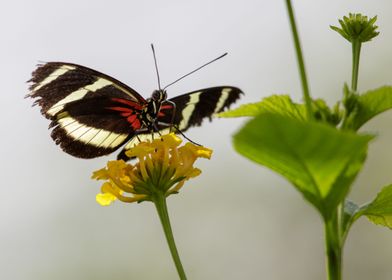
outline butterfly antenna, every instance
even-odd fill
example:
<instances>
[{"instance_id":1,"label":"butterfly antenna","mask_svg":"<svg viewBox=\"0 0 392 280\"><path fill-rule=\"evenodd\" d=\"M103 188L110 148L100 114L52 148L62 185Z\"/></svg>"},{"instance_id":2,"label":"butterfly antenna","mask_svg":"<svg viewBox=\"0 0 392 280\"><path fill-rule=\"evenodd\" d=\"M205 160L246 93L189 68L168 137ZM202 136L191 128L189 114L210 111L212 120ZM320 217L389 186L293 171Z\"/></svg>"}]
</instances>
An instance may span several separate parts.
<instances>
[{"instance_id":1,"label":"butterfly antenna","mask_svg":"<svg viewBox=\"0 0 392 280\"><path fill-rule=\"evenodd\" d=\"M228 54L227 52L220 56L206 63L192 71L182 76L173 82L164 87L163 90L164 90L170 86L181 80L186 77L190 75L204 67L222 58Z\"/></svg>"},{"instance_id":2,"label":"butterfly antenna","mask_svg":"<svg viewBox=\"0 0 392 280\"><path fill-rule=\"evenodd\" d=\"M153 55L155 66L157 77L158 81L158 85L160 91L161 89L160 78L158 69L156 56L154 46L155 45L151 44L151 48L152 48Z\"/></svg>"}]
</instances>

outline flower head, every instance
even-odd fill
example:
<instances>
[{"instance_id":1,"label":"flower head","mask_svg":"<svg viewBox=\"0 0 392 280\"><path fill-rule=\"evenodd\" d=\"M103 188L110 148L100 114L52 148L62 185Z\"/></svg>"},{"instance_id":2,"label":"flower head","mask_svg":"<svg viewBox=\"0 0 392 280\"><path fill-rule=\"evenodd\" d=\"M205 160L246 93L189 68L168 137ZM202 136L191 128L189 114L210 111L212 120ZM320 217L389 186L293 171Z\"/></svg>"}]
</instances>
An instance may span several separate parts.
<instances>
[{"instance_id":1,"label":"flower head","mask_svg":"<svg viewBox=\"0 0 392 280\"><path fill-rule=\"evenodd\" d=\"M379 27L374 24L377 19L377 15L372 18L368 19L368 17L361 14L355 14L349 13L349 17L345 16L341 19L339 21L341 28L334 26L329 26L334 30L340 34L346 39L351 42L358 40L360 43L369 41L375 37L380 33L375 30Z\"/></svg>"},{"instance_id":2,"label":"flower head","mask_svg":"<svg viewBox=\"0 0 392 280\"><path fill-rule=\"evenodd\" d=\"M210 158L212 153L210 149L190 143L180 146L182 140L174 134L169 134L161 137L150 142L142 142L133 148L126 152L128 157L136 157L136 163L132 164L126 163L122 160L109 161L106 167L94 172L91 178L99 180L105 180L101 188L101 193L97 195L96 199L98 203L104 206L109 205L116 199L125 202L130 202L150 200L156 192L160 192L166 196L177 193L184 184L186 180L198 176L201 172L198 168L192 167L197 158Z\"/></svg>"}]
</instances>

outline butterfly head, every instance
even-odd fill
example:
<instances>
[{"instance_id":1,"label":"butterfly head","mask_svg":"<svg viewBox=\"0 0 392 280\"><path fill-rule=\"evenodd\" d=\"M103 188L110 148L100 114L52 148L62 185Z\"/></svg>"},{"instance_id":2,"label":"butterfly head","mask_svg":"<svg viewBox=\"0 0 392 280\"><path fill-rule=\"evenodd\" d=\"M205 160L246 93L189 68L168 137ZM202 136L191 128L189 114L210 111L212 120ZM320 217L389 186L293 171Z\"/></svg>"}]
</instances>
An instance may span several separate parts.
<instances>
[{"instance_id":1,"label":"butterfly head","mask_svg":"<svg viewBox=\"0 0 392 280\"><path fill-rule=\"evenodd\" d=\"M165 90L161 90L162 89L158 90L154 90L152 94L151 99L156 102L161 102L167 99L167 94Z\"/></svg>"}]
</instances>

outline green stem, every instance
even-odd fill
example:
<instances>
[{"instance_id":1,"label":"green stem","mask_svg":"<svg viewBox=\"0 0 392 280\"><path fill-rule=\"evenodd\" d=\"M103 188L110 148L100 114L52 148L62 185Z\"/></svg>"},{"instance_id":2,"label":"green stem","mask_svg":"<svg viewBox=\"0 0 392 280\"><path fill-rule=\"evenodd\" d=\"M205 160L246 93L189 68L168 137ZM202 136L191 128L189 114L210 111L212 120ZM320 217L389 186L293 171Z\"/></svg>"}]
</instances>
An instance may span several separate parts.
<instances>
[{"instance_id":1,"label":"green stem","mask_svg":"<svg viewBox=\"0 0 392 280\"><path fill-rule=\"evenodd\" d=\"M153 199L153 201L156 207L165 235L170 251L178 273L180 279L185 280L187 279L176 247L171 226L167 208L166 199L162 193L156 193Z\"/></svg>"},{"instance_id":2,"label":"green stem","mask_svg":"<svg viewBox=\"0 0 392 280\"><path fill-rule=\"evenodd\" d=\"M328 280L342 280L342 245L340 241L339 232L339 214L337 210L336 216L328 221L325 221L325 240L327 260L327 264Z\"/></svg>"},{"instance_id":3,"label":"green stem","mask_svg":"<svg viewBox=\"0 0 392 280\"><path fill-rule=\"evenodd\" d=\"M353 41L352 42L352 57L353 55L352 64L352 79L351 88L355 93L357 90L358 79L359 65L360 55L361 47L361 43L359 40L355 40Z\"/></svg>"},{"instance_id":4,"label":"green stem","mask_svg":"<svg viewBox=\"0 0 392 280\"><path fill-rule=\"evenodd\" d=\"M293 11L292 7L291 2L290 0L286 0L286 4L289 16L291 28L293 36L298 63L304 98L308 117L311 121L313 119L312 108L312 104L308 85L304 62L301 47L297 30Z\"/></svg>"}]
</instances>

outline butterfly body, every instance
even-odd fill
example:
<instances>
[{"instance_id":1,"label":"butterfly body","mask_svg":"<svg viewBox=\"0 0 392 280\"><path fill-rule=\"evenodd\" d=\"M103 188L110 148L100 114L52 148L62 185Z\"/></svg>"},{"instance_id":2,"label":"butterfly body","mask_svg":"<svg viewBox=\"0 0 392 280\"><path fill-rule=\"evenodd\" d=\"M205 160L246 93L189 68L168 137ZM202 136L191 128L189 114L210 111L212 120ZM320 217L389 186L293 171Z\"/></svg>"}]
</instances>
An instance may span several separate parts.
<instances>
[{"instance_id":1,"label":"butterfly body","mask_svg":"<svg viewBox=\"0 0 392 280\"><path fill-rule=\"evenodd\" d=\"M35 99L35 103L41 107L41 113L52 122L49 126L53 128L51 135L54 141L67 153L80 158L92 158L108 154L123 146L125 147L118 157L126 160L125 151L141 141L159 134L165 134L172 130L175 132L187 130L190 126L197 126L201 124L202 120L222 111L236 101L242 93L237 87L218 87L203 89L168 99L166 91L160 89L153 92L150 98L145 99L133 89L121 82L107 75L92 69L76 64L60 62L50 62L39 66L32 74L30 92L28 96Z\"/></svg>"},{"instance_id":2,"label":"butterfly body","mask_svg":"<svg viewBox=\"0 0 392 280\"><path fill-rule=\"evenodd\" d=\"M152 131L153 132L155 128L154 126L158 120L158 117L161 110L162 103L167 100L167 95L166 91L162 90L155 90L150 98L146 100L147 104L143 110L141 117L144 126L148 128L148 130Z\"/></svg>"}]
</instances>

